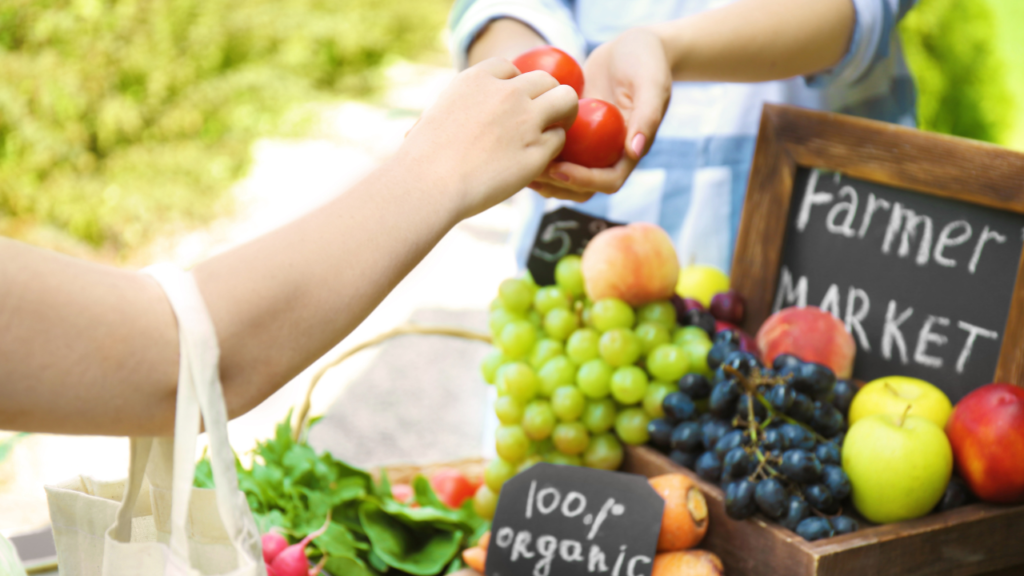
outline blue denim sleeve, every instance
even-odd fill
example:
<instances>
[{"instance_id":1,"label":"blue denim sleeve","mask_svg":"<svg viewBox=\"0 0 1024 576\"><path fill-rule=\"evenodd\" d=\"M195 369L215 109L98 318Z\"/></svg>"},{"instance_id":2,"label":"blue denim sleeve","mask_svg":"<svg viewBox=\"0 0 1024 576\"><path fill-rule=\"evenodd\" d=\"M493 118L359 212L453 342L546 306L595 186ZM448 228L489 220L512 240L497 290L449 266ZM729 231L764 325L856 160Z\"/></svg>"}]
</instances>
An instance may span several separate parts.
<instances>
[{"instance_id":1,"label":"blue denim sleeve","mask_svg":"<svg viewBox=\"0 0 1024 576\"><path fill-rule=\"evenodd\" d=\"M518 20L531 27L550 44L564 50L580 62L584 60L586 53L586 43L575 22L568 0L457 0L451 11L448 24L451 38L451 49L455 66L459 71L467 66L467 56L469 47L483 28L494 19L507 18Z\"/></svg>"},{"instance_id":2,"label":"blue denim sleeve","mask_svg":"<svg viewBox=\"0 0 1024 576\"><path fill-rule=\"evenodd\" d=\"M805 78L809 86L819 88L839 84L854 84L863 78L879 63L888 58L894 42L898 42L895 27L917 0L851 0L855 9L855 24L849 47L843 59L834 68Z\"/></svg>"}]
</instances>

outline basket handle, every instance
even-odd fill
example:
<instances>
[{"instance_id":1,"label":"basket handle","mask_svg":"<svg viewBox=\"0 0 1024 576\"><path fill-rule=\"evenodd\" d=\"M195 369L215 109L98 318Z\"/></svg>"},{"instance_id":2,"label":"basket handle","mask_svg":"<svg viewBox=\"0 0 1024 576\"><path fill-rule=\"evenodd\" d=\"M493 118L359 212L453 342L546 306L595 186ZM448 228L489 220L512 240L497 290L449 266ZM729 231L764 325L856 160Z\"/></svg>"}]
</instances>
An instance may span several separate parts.
<instances>
[{"instance_id":1,"label":"basket handle","mask_svg":"<svg viewBox=\"0 0 1024 576\"><path fill-rule=\"evenodd\" d=\"M478 341L490 344L493 340L489 335L456 327L436 326L424 326L412 324L405 324L396 327L375 337L361 343L343 352L339 356L323 365L313 376L309 385L303 401L298 410L292 439L297 442L302 438L302 434L306 431L309 423L308 417L311 406L311 397L316 386L325 373L346 359L363 350L379 344L394 337L411 334L440 335Z\"/></svg>"}]
</instances>

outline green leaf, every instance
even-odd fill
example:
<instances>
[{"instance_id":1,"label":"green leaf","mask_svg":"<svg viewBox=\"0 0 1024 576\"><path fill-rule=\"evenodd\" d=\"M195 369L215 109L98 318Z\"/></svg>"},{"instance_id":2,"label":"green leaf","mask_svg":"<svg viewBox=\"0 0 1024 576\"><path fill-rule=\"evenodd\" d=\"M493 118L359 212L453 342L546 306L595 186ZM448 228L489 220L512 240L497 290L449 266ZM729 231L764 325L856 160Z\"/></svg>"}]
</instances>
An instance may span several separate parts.
<instances>
[{"instance_id":1,"label":"green leaf","mask_svg":"<svg viewBox=\"0 0 1024 576\"><path fill-rule=\"evenodd\" d=\"M200 488L214 488L214 486L211 463L208 458L202 458L196 465L194 480L194 486Z\"/></svg>"},{"instance_id":2,"label":"green leaf","mask_svg":"<svg viewBox=\"0 0 1024 576\"><path fill-rule=\"evenodd\" d=\"M383 573L388 571L390 567L384 560L371 549L368 554L368 560L371 566L376 570Z\"/></svg>"},{"instance_id":3,"label":"green leaf","mask_svg":"<svg viewBox=\"0 0 1024 576\"><path fill-rule=\"evenodd\" d=\"M417 576L432 576L440 573L459 551L464 532L460 531L444 531L425 526L414 529L386 512L378 505L371 501L366 501L360 508L360 518L373 547L373 551L390 566Z\"/></svg>"},{"instance_id":4,"label":"green leaf","mask_svg":"<svg viewBox=\"0 0 1024 576\"><path fill-rule=\"evenodd\" d=\"M451 574L460 570L466 567L466 566L461 557L462 556L457 556L448 566L444 573L446 574Z\"/></svg>"},{"instance_id":5,"label":"green leaf","mask_svg":"<svg viewBox=\"0 0 1024 576\"><path fill-rule=\"evenodd\" d=\"M325 564L324 569L329 573L335 576L378 576L378 573L367 566L363 561L358 558L344 556L330 556Z\"/></svg>"},{"instance_id":6,"label":"green leaf","mask_svg":"<svg viewBox=\"0 0 1024 576\"><path fill-rule=\"evenodd\" d=\"M368 551L370 548L367 543L357 540L348 529L337 523L332 521L324 534L316 538L313 542L330 556L351 556L355 557L359 551Z\"/></svg>"}]
</instances>

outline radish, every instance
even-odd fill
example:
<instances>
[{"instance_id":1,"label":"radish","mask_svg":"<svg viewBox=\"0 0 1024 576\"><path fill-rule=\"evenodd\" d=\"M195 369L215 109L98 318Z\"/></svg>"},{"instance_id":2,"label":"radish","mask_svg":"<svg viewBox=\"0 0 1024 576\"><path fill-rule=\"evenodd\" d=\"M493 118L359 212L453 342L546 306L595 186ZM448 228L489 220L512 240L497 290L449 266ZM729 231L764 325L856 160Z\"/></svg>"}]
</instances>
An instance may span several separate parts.
<instances>
[{"instance_id":1,"label":"radish","mask_svg":"<svg viewBox=\"0 0 1024 576\"><path fill-rule=\"evenodd\" d=\"M272 530L262 535L261 539L264 561L268 565L289 545L285 537L279 533Z\"/></svg>"},{"instance_id":2,"label":"radish","mask_svg":"<svg viewBox=\"0 0 1024 576\"><path fill-rule=\"evenodd\" d=\"M275 557L268 568L273 570L273 576L315 576L319 573L324 561L311 570L308 567L308 562L305 552L305 547L314 539L325 533L330 523L330 513L328 513L327 518L323 526L315 532L308 535L299 542L286 548Z\"/></svg>"}]
</instances>

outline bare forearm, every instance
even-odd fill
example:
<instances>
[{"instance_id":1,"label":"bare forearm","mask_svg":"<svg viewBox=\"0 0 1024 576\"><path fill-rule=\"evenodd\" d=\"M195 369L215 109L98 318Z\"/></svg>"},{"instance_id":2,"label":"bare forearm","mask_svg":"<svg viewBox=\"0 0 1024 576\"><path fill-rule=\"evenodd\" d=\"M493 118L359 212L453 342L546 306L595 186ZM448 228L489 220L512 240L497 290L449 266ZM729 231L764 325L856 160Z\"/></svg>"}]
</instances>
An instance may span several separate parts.
<instances>
[{"instance_id":1,"label":"bare forearm","mask_svg":"<svg viewBox=\"0 0 1024 576\"><path fill-rule=\"evenodd\" d=\"M657 25L652 28L662 40L676 81L758 82L816 73L838 64L848 49L855 22L855 12L851 0L740 0L732 4L685 18Z\"/></svg>"},{"instance_id":2,"label":"bare forearm","mask_svg":"<svg viewBox=\"0 0 1024 576\"><path fill-rule=\"evenodd\" d=\"M268 235L200 264L194 272L215 326L221 349L221 373L230 414L237 415L252 408L350 333L459 219L459 207L433 182L392 166L385 166L323 208ZM156 283L144 275L73 259L5 240L1 242L0 317L6 329L0 333L0 358L4 399L0 404L0 429L126 435L166 434L172 430L178 367L177 327L171 308Z\"/></svg>"},{"instance_id":3,"label":"bare forearm","mask_svg":"<svg viewBox=\"0 0 1024 576\"><path fill-rule=\"evenodd\" d=\"M455 208L434 182L419 180L393 162L344 194L330 205L252 243L201 264L194 272L211 311L222 349L221 374L229 399L233 400L235 414L249 410L331 348L353 330L460 219Z\"/></svg>"},{"instance_id":4,"label":"bare forearm","mask_svg":"<svg viewBox=\"0 0 1024 576\"><path fill-rule=\"evenodd\" d=\"M545 40L531 28L518 20L503 18L492 22L479 34L470 47L468 54L468 62L470 66L492 57L500 57L512 60L524 52L545 44Z\"/></svg>"}]
</instances>

